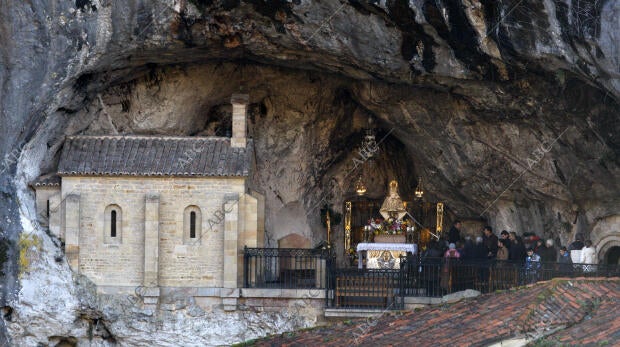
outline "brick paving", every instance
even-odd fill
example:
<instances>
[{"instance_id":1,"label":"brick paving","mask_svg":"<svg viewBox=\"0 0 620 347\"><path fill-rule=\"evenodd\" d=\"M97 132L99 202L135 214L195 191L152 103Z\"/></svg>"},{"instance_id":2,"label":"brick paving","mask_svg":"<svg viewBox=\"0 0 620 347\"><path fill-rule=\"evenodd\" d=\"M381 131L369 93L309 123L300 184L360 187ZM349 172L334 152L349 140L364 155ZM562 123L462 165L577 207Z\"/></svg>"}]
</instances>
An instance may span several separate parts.
<instances>
[{"instance_id":1,"label":"brick paving","mask_svg":"<svg viewBox=\"0 0 620 347\"><path fill-rule=\"evenodd\" d=\"M501 293L489 294L451 304L446 304L394 315L387 314L376 318L348 320L305 331L287 333L252 342L253 346L421 346L485 346L513 338L544 335L550 346L620 346L620 278L578 278L574 279L556 279Z\"/></svg>"}]
</instances>

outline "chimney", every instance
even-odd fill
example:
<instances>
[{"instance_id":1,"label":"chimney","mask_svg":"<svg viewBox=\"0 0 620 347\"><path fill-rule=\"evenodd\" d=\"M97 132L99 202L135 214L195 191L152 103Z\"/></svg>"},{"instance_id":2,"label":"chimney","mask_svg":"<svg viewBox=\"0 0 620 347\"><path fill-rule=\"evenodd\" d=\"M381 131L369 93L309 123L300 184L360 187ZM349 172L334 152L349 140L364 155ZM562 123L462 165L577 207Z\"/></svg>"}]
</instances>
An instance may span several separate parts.
<instances>
[{"instance_id":1,"label":"chimney","mask_svg":"<svg viewBox=\"0 0 620 347\"><path fill-rule=\"evenodd\" d=\"M249 102L249 94L233 94L231 98L232 110L232 130L231 147L235 147L246 148L246 114L247 106Z\"/></svg>"}]
</instances>

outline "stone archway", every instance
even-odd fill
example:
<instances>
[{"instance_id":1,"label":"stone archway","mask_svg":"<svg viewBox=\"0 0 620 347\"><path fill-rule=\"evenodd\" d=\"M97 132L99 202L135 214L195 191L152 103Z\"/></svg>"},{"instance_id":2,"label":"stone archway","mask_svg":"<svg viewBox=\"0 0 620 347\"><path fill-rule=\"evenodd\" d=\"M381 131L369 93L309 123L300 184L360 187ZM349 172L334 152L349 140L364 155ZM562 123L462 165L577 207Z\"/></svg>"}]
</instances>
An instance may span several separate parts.
<instances>
[{"instance_id":1,"label":"stone archway","mask_svg":"<svg viewBox=\"0 0 620 347\"><path fill-rule=\"evenodd\" d=\"M607 257L612 249L617 247L620 248L620 235L611 235L603 238L599 241L596 247L597 255L598 259L604 262L608 261Z\"/></svg>"},{"instance_id":2,"label":"stone archway","mask_svg":"<svg viewBox=\"0 0 620 347\"><path fill-rule=\"evenodd\" d=\"M605 264L616 265L620 264L620 246L613 246L607 251L603 260Z\"/></svg>"}]
</instances>

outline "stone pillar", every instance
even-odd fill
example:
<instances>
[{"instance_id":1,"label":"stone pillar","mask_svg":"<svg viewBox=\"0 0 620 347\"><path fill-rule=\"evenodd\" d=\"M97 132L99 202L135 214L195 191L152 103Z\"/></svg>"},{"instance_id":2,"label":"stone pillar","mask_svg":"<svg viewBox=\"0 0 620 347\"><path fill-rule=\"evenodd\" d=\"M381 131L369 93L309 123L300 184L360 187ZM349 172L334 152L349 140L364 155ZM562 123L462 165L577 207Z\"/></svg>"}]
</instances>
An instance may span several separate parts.
<instances>
[{"instance_id":1,"label":"stone pillar","mask_svg":"<svg viewBox=\"0 0 620 347\"><path fill-rule=\"evenodd\" d=\"M238 235L238 250L242 250L245 246L253 248L257 246L257 240L256 221L257 217L256 213L257 201L254 197L248 194L241 194L239 201L239 217L240 223L238 226L239 230ZM239 251L237 260L238 268L238 284L242 284L244 279L243 277L244 265L244 255L242 251Z\"/></svg>"},{"instance_id":2,"label":"stone pillar","mask_svg":"<svg viewBox=\"0 0 620 347\"><path fill-rule=\"evenodd\" d=\"M229 200L224 205L224 210L225 214L224 223L224 273L223 288L237 288L237 267L238 247L237 243L238 235L238 226L239 222L238 217L239 204L238 200Z\"/></svg>"},{"instance_id":3,"label":"stone pillar","mask_svg":"<svg viewBox=\"0 0 620 347\"><path fill-rule=\"evenodd\" d=\"M232 130L231 147L237 147L246 148L246 114L247 106L249 102L249 94L233 94L231 98L231 103L233 108L232 113Z\"/></svg>"},{"instance_id":4,"label":"stone pillar","mask_svg":"<svg viewBox=\"0 0 620 347\"><path fill-rule=\"evenodd\" d=\"M238 243L239 209L239 200L230 200L224 203L224 258L222 301L223 299L224 310L236 310L237 299L238 295L238 284L237 280L238 268L237 264L238 260Z\"/></svg>"},{"instance_id":5,"label":"stone pillar","mask_svg":"<svg viewBox=\"0 0 620 347\"><path fill-rule=\"evenodd\" d=\"M79 273L79 240L80 218L80 196L75 194L70 194L65 197L64 202L64 224L65 228L64 232L65 238L65 253L69 264L73 271Z\"/></svg>"},{"instance_id":6,"label":"stone pillar","mask_svg":"<svg viewBox=\"0 0 620 347\"><path fill-rule=\"evenodd\" d=\"M145 199L144 242L144 280L143 285L149 287L158 286L158 263L159 241L159 194L148 194Z\"/></svg>"},{"instance_id":7,"label":"stone pillar","mask_svg":"<svg viewBox=\"0 0 620 347\"><path fill-rule=\"evenodd\" d=\"M159 295L158 278L158 270L159 266L158 262L159 246L159 194L148 194L145 199L144 230L144 275L143 284L145 288L144 295L144 304L157 304Z\"/></svg>"}]
</instances>

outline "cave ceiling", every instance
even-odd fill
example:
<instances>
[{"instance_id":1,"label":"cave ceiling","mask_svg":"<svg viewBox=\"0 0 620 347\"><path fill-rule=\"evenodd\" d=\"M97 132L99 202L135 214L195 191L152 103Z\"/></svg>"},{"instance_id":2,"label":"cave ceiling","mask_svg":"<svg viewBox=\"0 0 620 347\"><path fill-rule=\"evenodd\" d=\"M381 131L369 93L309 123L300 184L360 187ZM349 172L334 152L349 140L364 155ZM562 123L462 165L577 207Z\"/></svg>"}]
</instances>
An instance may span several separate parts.
<instances>
[{"instance_id":1,"label":"cave ceiling","mask_svg":"<svg viewBox=\"0 0 620 347\"><path fill-rule=\"evenodd\" d=\"M74 2L3 7L3 32L15 38L2 49L3 58L14 62L2 70L6 135L2 143L6 154L25 141L48 147L38 152L38 167L25 177L53 170L64 135L80 133L132 133L186 135L221 134L226 123L227 104L231 94L240 91L251 94L250 133L258 143L256 184L266 194L273 224L279 209L300 203L309 227L317 227L310 217L312 208L324 201L339 207L359 173L352 166L368 118L373 118L378 136L387 136L380 154L364 169L373 171L374 198L384 194L388 180L399 178L404 195L411 195L419 177L423 178L429 199L446 202L452 217L482 219L503 227L513 222L515 228L551 229L563 225L581 210L586 223L618 213L620 147L618 113L619 88L617 3L597 0L586 6L560 1L347 1L190 1L121 2L83 0Z\"/></svg>"}]
</instances>

